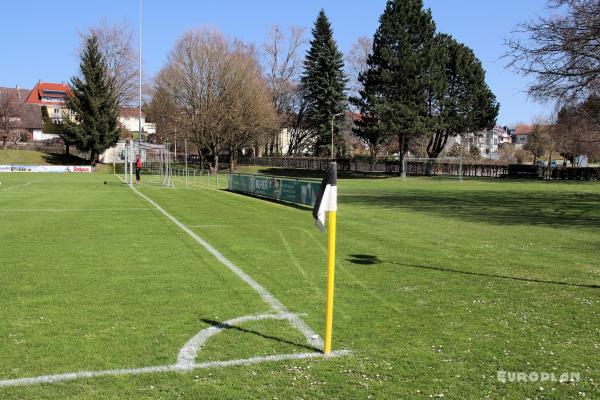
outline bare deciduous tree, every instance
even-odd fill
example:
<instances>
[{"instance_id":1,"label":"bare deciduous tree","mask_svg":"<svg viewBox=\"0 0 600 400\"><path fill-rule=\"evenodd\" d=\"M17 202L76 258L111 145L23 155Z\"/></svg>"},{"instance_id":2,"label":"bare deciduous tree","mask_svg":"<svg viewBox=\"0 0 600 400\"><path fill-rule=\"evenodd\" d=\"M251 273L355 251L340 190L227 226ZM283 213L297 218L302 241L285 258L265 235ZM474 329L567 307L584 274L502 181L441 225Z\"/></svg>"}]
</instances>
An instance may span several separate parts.
<instances>
[{"instance_id":1,"label":"bare deciduous tree","mask_svg":"<svg viewBox=\"0 0 600 400\"><path fill-rule=\"evenodd\" d=\"M98 39L99 47L106 63L109 83L113 91L118 103L121 107L133 104L137 98L139 91L139 52L134 48L133 41L133 34L129 25L126 22L110 25L106 19L99 25L91 28L87 34L81 36L83 40L91 34L95 35Z\"/></svg>"},{"instance_id":2,"label":"bare deciduous tree","mask_svg":"<svg viewBox=\"0 0 600 400\"><path fill-rule=\"evenodd\" d=\"M0 133L2 141L2 149L6 148L7 143L14 140L15 133L12 131L15 126L15 123L18 119L18 108L16 96L12 91L0 88Z\"/></svg>"},{"instance_id":3,"label":"bare deciduous tree","mask_svg":"<svg viewBox=\"0 0 600 400\"><path fill-rule=\"evenodd\" d=\"M302 62L299 52L306 42L304 37L305 29L297 27L292 27L287 35L283 32L279 26L275 25L270 31L266 42L263 46L263 54L265 73L271 95L273 105L278 115L280 129L287 129L290 139L288 146L288 154L292 154L293 149L299 148L298 143L304 140L301 129L296 128L301 125L302 105L299 101L299 76L302 66ZM280 137L279 130L276 130L266 138L265 149L266 154L280 154L282 145L279 141Z\"/></svg>"},{"instance_id":4,"label":"bare deciduous tree","mask_svg":"<svg viewBox=\"0 0 600 400\"><path fill-rule=\"evenodd\" d=\"M576 155L586 154L593 159L600 159L600 127L598 124L598 115L600 115L600 98L592 96L582 102L572 103L564 105L558 111L554 130L559 136L556 140L559 151L573 162Z\"/></svg>"},{"instance_id":5,"label":"bare deciduous tree","mask_svg":"<svg viewBox=\"0 0 600 400\"><path fill-rule=\"evenodd\" d=\"M187 32L178 40L158 78L158 83L166 92L177 111L177 122L186 138L192 141L200 151L207 147L213 159L212 170L217 170L221 152L227 147L231 152L233 164L237 153L242 147L252 144L254 138L273 124L274 114L266 85L262 79L253 48L228 40L219 32L207 30L199 30Z\"/></svg>"},{"instance_id":6,"label":"bare deciduous tree","mask_svg":"<svg viewBox=\"0 0 600 400\"><path fill-rule=\"evenodd\" d=\"M356 40L346 58L346 64L348 69L347 74L350 79L349 88L352 96L358 95L358 90L360 90L361 85L358 79L358 75L366 71L368 67L367 61L369 56L372 52L373 44L373 38L371 37L361 36Z\"/></svg>"},{"instance_id":7,"label":"bare deciduous tree","mask_svg":"<svg viewBox=\"0 0 600 400\"><path fill-rule=\"evenodd\" d=\"M548 0L549 16L539 18L533 21L522 23L515 29L513 38L506 41L508 48L507 56L510 61L509 66L524 75L533 76L536 81L529 87L529 93L536 99L584 99L591 95L600 93L600 2L596 0Z\"/></svg>"},{"instance_id":8,"label":"bare deciduous tree","mask_svg":"<svg viewBox=\"0 0 600 400\"><path fill-rule=\"evenodd\" d=\"M156 123L156 130L155 141L158 143L166 143L171 142L176 137L178 120L178 110L176 106L173 102L167 90L163 84L165 77L159 75L155 80L154 86L151 91L151 99L146 110L146 119L147 121Z\"/></svg>"}]
</instances>

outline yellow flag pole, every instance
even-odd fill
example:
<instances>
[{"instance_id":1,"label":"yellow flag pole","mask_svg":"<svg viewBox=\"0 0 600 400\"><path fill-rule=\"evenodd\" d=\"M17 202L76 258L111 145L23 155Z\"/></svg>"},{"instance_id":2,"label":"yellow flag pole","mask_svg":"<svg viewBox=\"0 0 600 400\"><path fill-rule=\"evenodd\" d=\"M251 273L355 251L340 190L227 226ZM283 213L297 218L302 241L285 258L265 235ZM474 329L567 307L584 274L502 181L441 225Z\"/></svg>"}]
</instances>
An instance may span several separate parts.
<instances>
[{"instance_id":1,"label":"yellow flag pole","mask_svg":"<svg viewBox=\"0 0 600 400\"><path fill-rule=\"evenodd\" d=\"M329 355L331 351L333 323L333 311L334 289L335 258L336 250L336 211L328 211L328 247L327 270L326 310L326 314L324 342L324 354Z\"/></svg>"}]
</instances>

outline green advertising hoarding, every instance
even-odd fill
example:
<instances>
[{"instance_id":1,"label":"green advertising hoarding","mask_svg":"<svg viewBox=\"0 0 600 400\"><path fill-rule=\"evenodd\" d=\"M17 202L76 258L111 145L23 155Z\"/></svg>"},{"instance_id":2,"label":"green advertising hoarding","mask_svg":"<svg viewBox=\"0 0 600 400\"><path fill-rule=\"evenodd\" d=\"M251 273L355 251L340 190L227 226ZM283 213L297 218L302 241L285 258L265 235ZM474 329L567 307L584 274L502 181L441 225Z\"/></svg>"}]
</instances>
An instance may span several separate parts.
<instances>
[{"instance_id":1,"label":"green advertising hoarding","mask_svg":"<svg viewBox=\"0 0 600 400\"><path fill-rule=\"evenodd\" d=\"M311 206L315 204L318 191L320 186L319 182L301 180L297 179L271 176L257 175L230 174L228 178L228 189L231 191L256 195L278 200L296 203Z\"/></svg>"}]
</instances>

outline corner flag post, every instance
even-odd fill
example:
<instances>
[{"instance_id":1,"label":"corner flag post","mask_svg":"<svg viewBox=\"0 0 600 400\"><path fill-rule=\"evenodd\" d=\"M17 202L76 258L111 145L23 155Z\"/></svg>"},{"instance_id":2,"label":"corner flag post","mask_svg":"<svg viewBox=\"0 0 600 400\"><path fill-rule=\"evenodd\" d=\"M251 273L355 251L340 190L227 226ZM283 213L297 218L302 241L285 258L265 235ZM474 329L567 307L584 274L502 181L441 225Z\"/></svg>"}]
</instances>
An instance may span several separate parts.
<instances>
[{"instance_id":1,"label":"corner flag post","mask_svg":"<svg viewBox=\"0 0 600 400\"><path fill-rule=\"evenodd\" d=\"M324 350L325 355L328 355L331 351L333 324L333 311L334 289L335 258L336 252L336 211L328 211L328 247L327 270L326 310L326 316Z\"/></svg>"},{"instance_id":2,"label":"corner flag post","mask_svg":"<svg viewBox=\"0 0 600 400\"><path fill-rule=\"evenodd\" d=\"M334 277L335 271L336 237L337 188L337 165L333 161L327 168L326 175L321 183L313 211L313 216L319 229L323 232L325 225L325 214L327 211L328 237L327 276L326 285L326 313L325 324L324 347L324 354L328 356L331 352L333 324Z\"/></svg>"}]
</instances>

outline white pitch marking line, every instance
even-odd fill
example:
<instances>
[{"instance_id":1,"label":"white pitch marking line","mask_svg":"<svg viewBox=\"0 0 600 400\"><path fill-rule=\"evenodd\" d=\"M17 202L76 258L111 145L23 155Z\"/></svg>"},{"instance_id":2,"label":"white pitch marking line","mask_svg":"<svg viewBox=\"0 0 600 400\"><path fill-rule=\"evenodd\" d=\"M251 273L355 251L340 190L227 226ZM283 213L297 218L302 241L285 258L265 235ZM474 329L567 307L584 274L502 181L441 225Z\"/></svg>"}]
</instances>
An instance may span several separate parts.
<instances>
[{"instance_id":1,"label":"white pitch marking line","mask_svg":"<svg viewBox=\"0 0 600 400\"><path fill-rule=\"evenodd\" d=\"M30 181L25 184L21 184L12 186L4 189L1 189L0 192L2 192L14 189L14 188L27 186L31 184L32 182Z\"/></svg>"},{"instance_id":2,"label":"white pitch marking line","mask_svg":"<svg viewBox=\"0 0 600 400\"><path fill-rule=\"evenodd\" d=\"M255 290L266 303L270 305L273 310L280 314L284 314L289 315L288 321L292 325L304 335L308 343L315 347L323 349L323 340L298 316L290 313L288 309L272 294L237 266L228 259L216 249L194 232L166 211L159 205L151 199L138 191L134 187L130 187L133 191L152 205L167 218L201 245L224 265Z\"/></svg>"},{"instance_id":3,"label":"white pitch marking line","mask_svg":"<svg viewBox=\"0 0 600 400\"><path fill-rule=\"evenodd\" d=\"M197 369L220 368L286 360L350 355L348 350L333 351L329 356L324 356L321 352L299 353L264 356L258 356L245 359L238 359L197 363L195 361L198 352L208 339L225 329L233 328L238 324L248 321L255 321L267 319L285 320L289 321L290 315L286 314L260 314L240 317L226 321L218 325L201 330L198 334L193 337L180 349L177 362L171 365L144 367L139 368L119 369L95 371L82 371L78 372L39 376L35 377L0 380L0 387L25 386L40 384L46 384L77 379L107 376L137 375L150 373L173 372L187 372Z\"/></svg>"},{"instance_id":4,"label":"white pitch marking line","mask_svg":"<svg viewBox=\"0 0 600 400\"><path fill-rule=\"evenodd\" d=\"M6 208L4 209L0 209L0 212L10 213L25 212L70 212L72 211L79 212L79 211L83 212L90 211L88 212L115 211L119 212L122 211L153 211L149 208L25 208L21 209L13 208Z\"/></svg>"},{"instance_id":5,"label":"white pitch marking line","mask_svg":"<svg viewBox=\"0 0 600 400\"><path fill-rule=\"evenodd\" d=\"M182 369L189 369L193 368L198 353L200 349L206 342L210 338L225 329L231 328L238 324L248 321L258 321L267 319L288 320L291 316L287 314L262 314L260 315L255 315L245 316L229 320L201 331L187 342L181 349L179 353L176 365Z\"/></svg>"},{"instance_id":6,"label":"white pitch marking line","mask_svg":"<svg viewBox=\"0 0 600 400\"><path fill-rule=\"evenodd\" d=\"M323 358L338 357L351 354L349 350L340 350L336 351L332 351L328 357L319 352L301 353L285 354L253 357L245 359L238 359L223 361L213 361L193 364L190 368L183 370L175 364L171 365L138 368L96 371L84 371L71 373L5 380L0 381L0 387L27 386L39 384L46 384L77 379L110 376L136 375L145 374L167 372L189 372L196 369L200 369L221 368L233 366L243 366L268 362L317 358Z\"/></svg>"},{"instance_id":7,"label":"white pitch marking line","mask_svg":"<svg viewBox=\"0 0 600 400\"><path fill-rule=\"evenodd\" d=\"M319 293L317 288L312 281L310 281L306 272L294 255L290 246L283 233L279 230L277 230L281 238L285 248L292 262L300 272L306 282L308 282L313 290L317 293Z\"/></svg>"},{"instance_id":8,"label":"white pitch marking line","mask_svg":"<svg viewBox=\"0 0 600 400\"><path fill-rule=\"evenodd\" d=\"M231 225L187 225L188 228L206 228L227 227Z\"/></svg>"}]
</instances>

